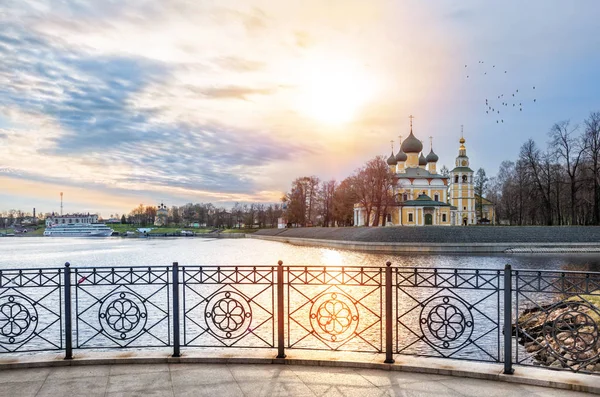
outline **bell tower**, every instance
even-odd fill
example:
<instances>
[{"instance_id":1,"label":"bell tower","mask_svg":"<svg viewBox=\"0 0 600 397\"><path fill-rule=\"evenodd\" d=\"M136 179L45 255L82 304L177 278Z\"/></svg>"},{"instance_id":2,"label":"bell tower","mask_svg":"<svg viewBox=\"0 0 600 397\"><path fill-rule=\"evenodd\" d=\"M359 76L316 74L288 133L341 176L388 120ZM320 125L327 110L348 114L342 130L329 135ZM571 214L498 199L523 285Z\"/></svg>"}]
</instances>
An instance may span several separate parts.
<instances>
[{"instance_id":1,"label":"bell tower","mask_svg":"<svg viewBox=\"0 0 600 397\"><path fill-rule=\"evenodd\" d=\"M456 225L475 225L477 220L476 216L473 178L474 172L469 166L469 159L466 153L465 141L461 125L461 137L459 141L460 145L458 155L455 161L455 168L450 172L449 195L450 204L456 208L454 223Z\"/></svg>"}]
</instances>

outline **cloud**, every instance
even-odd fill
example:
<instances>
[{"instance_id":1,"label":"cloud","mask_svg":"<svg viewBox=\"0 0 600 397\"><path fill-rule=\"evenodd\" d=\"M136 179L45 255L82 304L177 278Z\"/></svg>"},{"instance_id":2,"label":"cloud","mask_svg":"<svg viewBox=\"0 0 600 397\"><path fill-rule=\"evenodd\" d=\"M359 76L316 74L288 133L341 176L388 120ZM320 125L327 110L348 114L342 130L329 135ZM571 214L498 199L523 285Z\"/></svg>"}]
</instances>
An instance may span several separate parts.
<instances>
[{"instance_id":1,"label":"cloud","mask_svg":"<svg viewBox=\"0 0 600 397\"><path fill-rule=\"evenodd\" d=\"M227 56L223 57L214 58L213 62L219 67L237 72L253 72L263 70L265 66L265 62L241 58L236 56Z\"/></svg>"},{"instance_id":2,"label":"cloud","mask_svg":"<svg viewBox=\"0 0 600 397\"><path fill-rule=\"evenodd\" d=\"M194 122L171 120L163 123L157 120L156 109L132 107L132 99L149 87L158 87L173 76L179 69L158 60L111 55L102 56L64 45L60 39L39 37L13 24L0 38L0 82L0 110L8 122L8 127L0 130L1 138L9 142L0 148L0 165L20 164L12 176L23 180L44 182L60 185L79 185L83 183L93 188L145 192L176 192L181 196L197 195L225 200L252 197L260 189L253 178L261 172L260 168L273 162L289 160L309 151L305 148L260 131L236 128L223 123ZM234 85L201 87L187 84L186 89L193 95L210 99L229 100L248 100L257 95L271 95L276 89L247 87ZM259 70L262 64L237 57L220 57L214 63L229 70ZM26 165L21 161L25 156L28 160Z\"/></svg>"},{"instance_id":3,"label":"cloud","mask_svg":"<svg viewBox=\"0 0 600 397\"><path fill-rule=\"evenodd\" d=\"M258 95L266 95L273 94L276 90L269 88L257 88L233 86L229 86L227 87L213 87L205 88L187 87L192 91L210 98L219 99L232 99L230 98L247 100L249 96Z\"/></svg>"}]
</instances>

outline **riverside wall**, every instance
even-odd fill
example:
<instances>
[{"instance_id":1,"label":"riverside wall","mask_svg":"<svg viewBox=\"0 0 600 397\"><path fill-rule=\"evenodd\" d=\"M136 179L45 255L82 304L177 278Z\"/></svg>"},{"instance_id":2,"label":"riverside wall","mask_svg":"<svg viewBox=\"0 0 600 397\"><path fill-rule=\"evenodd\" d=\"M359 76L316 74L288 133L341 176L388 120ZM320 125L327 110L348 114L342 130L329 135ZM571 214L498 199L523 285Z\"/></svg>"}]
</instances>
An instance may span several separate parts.
<instances>
[{"instance_id":1,"label":"riverside wall","mask_svg":"<svg viewBox=\"0 0 600 397\"><path fill-rule=\"evenodd\" d=\"M370 252L447 253L600 253L600 227L546 227L542 226L516 227L472 226L474 227L378 227L312 228L269 229L259 231L249 236L253 238L283 242L300 245L336 248Z\"/></svg>"}]
</instances>

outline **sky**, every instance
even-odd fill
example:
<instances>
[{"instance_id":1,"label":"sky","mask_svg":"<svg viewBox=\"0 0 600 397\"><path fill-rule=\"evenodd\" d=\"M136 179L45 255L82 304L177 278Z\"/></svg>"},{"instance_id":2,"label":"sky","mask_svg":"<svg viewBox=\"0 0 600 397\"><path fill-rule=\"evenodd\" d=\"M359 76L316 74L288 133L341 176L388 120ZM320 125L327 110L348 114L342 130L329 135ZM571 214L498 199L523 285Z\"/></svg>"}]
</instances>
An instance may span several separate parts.
<instances>
[{"instance_id":1,"label":"sky","mask_svg":"<svg viewBox=\"0 0 600 397\"><path fill-rule=\"evenodd\" d=\"M409 115L414 115L414 132L429 153L431 135L440 165L453 166L462 126L472 169L483 168L493 176L502 160L515 159L523 142L531 137L544 146L551 126L562 119L581 124L591 111L600 111L600 36L597 30L599 0L506 0L500 1L458 0L311 0L293 1L257 0L234 1L228 0L1 0L0 5L0 211L15 208L45 212L60 211L60 192L64 192L64 212L127 213L136 205L182 205L189 202L210 202L223 207L238 202L278 202L295 177L309 175L341 180L374 156L397 150L399 137L409 135Z\"/></svg>"}]
</instances>

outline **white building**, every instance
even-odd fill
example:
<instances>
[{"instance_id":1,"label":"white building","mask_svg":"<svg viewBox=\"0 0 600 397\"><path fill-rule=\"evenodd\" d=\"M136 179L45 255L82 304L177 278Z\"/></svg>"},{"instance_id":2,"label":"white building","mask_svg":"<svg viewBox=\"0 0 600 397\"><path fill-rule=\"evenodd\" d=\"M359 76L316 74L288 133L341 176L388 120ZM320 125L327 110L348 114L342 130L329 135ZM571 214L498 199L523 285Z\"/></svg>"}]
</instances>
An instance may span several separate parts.
<instances>
[{"instance_id":1,"label":"white building","mask_svg":"<svg viewBox=\"0 0 600 397\"><path fill-rule=\"evenodd\" d=\"M77 214L57 215L51 214L53 215L47 217L45 222L47 227L49 226L61 224L83 224L98 223L98 214L87 214Z\"/></svg>"}]
</instances>

